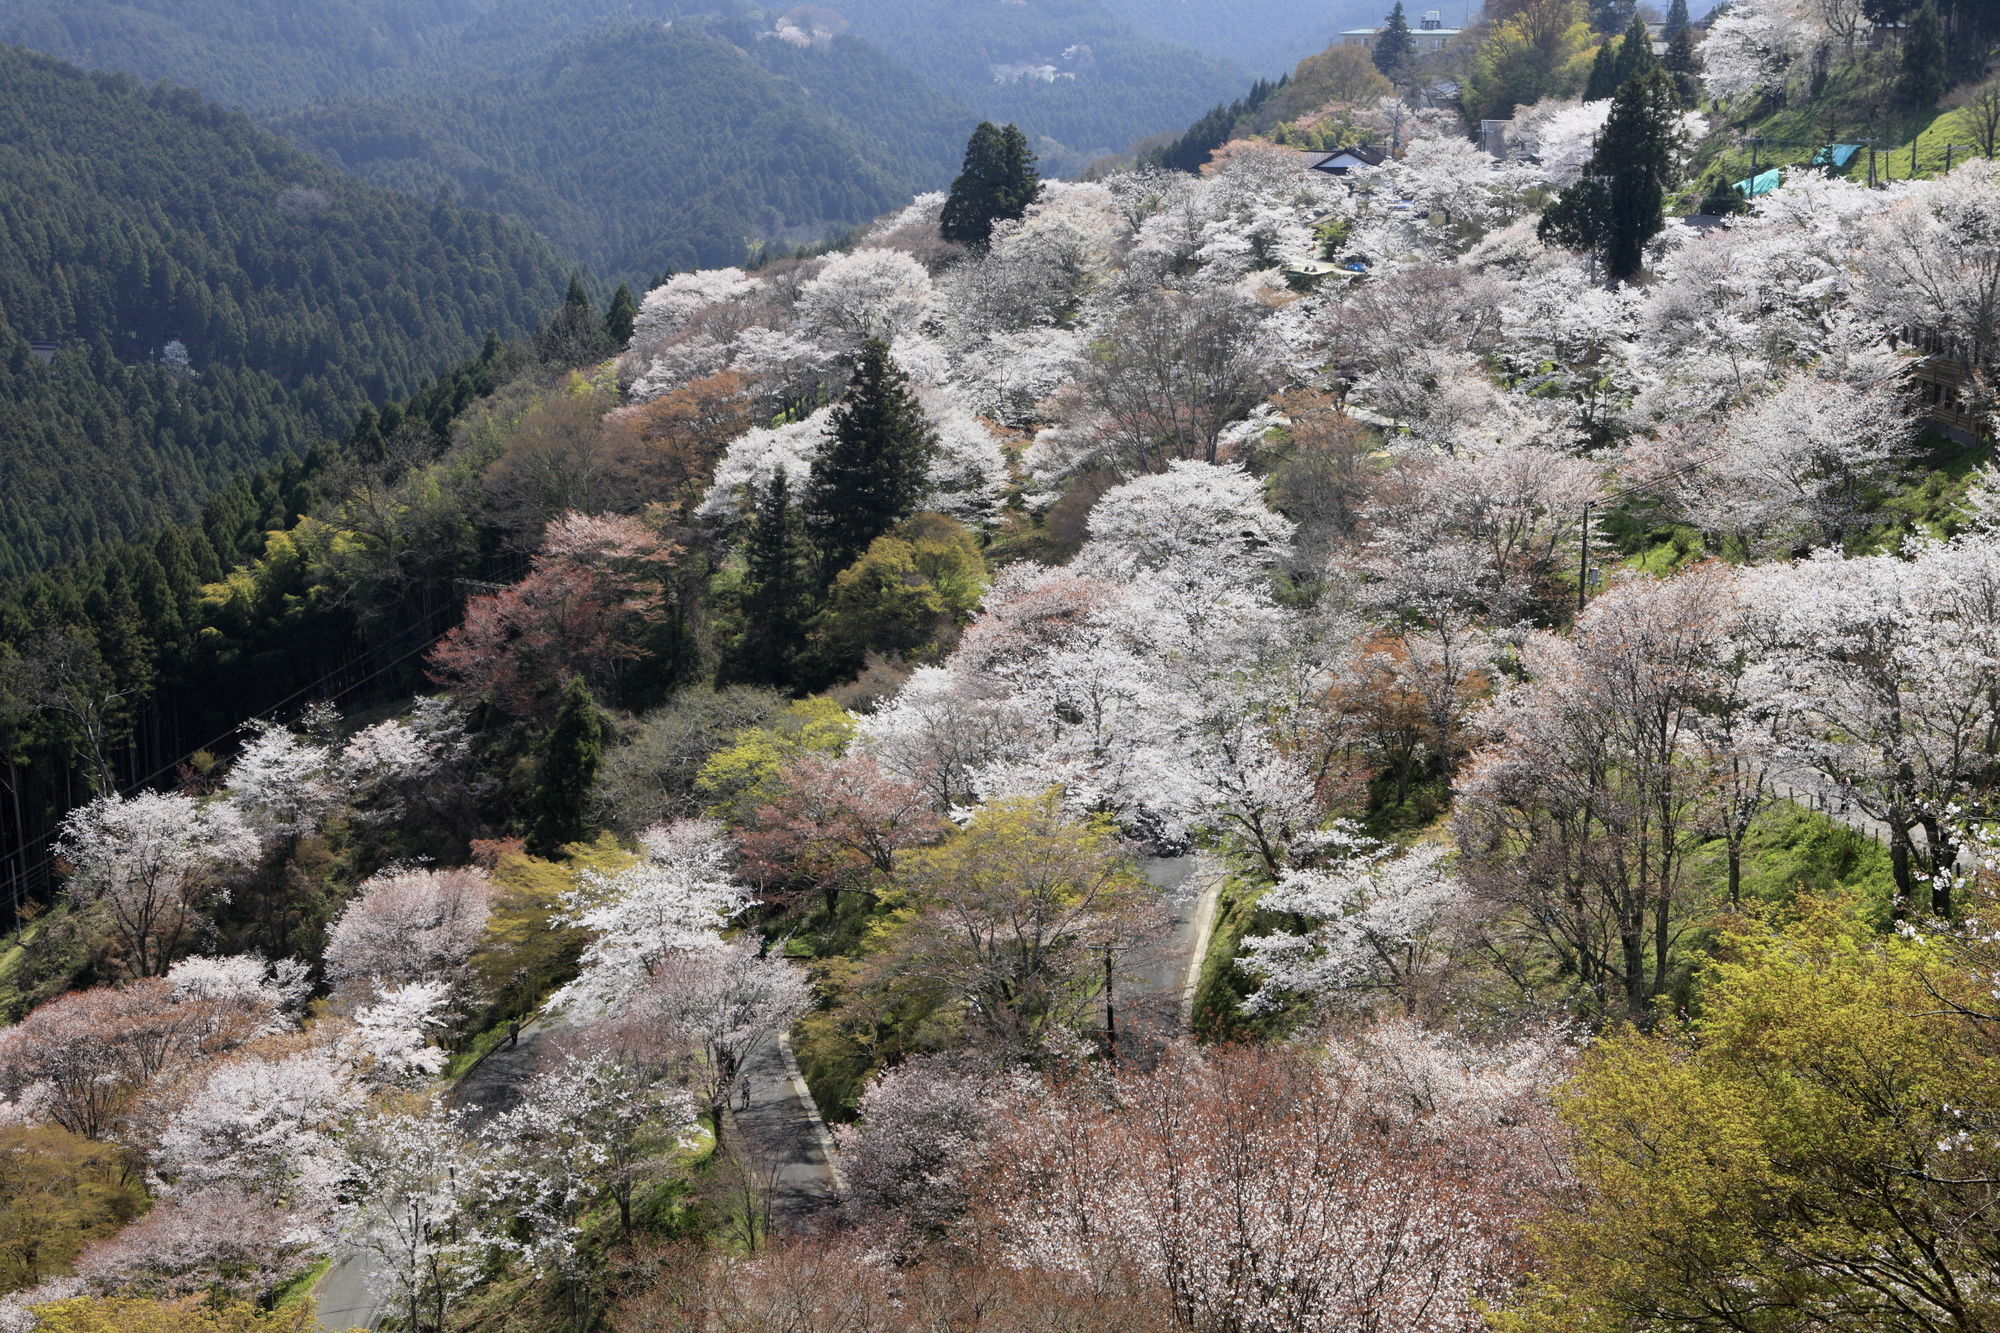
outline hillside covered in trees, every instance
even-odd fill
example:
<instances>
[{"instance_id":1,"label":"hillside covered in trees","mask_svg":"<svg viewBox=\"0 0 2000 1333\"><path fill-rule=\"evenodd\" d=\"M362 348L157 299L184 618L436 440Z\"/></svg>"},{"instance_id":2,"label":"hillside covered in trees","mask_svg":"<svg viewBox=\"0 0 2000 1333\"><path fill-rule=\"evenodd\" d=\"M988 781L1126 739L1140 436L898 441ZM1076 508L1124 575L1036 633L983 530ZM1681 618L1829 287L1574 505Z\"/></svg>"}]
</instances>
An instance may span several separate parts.
<instances>
[{"instance_id":1,"label":"hillside covered in trees","mask_svg":"<svg viewBox=\"0 0 2000 1333\"><path fill-rule=\"evenodd\" d=\"M0 570L14 577L103 542L192 514L202 499L241 470L304 451L324 436L341 434L362 407L407 393L479 348L489 332L521 332L560 301L563 263L523 225L365 185L188 91L145 88L123 76L90 74L13 48L0 49L0 166L10 187L0 200L0 400L8 447L0 457ZM38 341L56 345L49 365L29 350Z\"/></svg>"},{"instance_id":2,"label":"hillside covered in trees","mask_svg":"<svg viewBox=\"0 0 2000 1333\"><path fill-rule=\"evenodd\" d=\"M668 269L737 262L755 242L817 242L945 180L974 118L875 48L849 36L798 47L740 20L629 27L567 45L521 74L482 78L445 94L314 108L275 121L280 132L364 178L430 199L443 190L464 204L517 215L609 280L642 281Z\"/></svg>"},{"instance_id":3,"label":"hillside covered in trees","mask_svg":"<svg viewBox=\"0 0 2000 1333\"><path fill-rule=\"evenodd\" d=\"M1049 1333L1981 1333L1999 1325L2000 890L2000 155L1975 143L1999 58L1961 3L1850 50L1818 0L1739 0L1700 37L1677 2L1660 43L1635 15L1571 0L1505 0L1449 63L1341 47L1216 113L1177 163L1039 180L1021 127L981 123L954 177L827 248L675 274L600 311L577 283L535 337L501 341L312 456L232 486L201 516L0 595L0 863L19 902L0 956L0 1314L5 1333L296 1333L384 1322L418 1333ZM1858 85L1923 132L1893 181L1815 152L1689 216L1736 127L1845 100ZM1433 95L1449 66L1513 119L1504 158ZM1341 178L1313 169L1299 141L1383 144Z\"/></svg>"}]
</instances>

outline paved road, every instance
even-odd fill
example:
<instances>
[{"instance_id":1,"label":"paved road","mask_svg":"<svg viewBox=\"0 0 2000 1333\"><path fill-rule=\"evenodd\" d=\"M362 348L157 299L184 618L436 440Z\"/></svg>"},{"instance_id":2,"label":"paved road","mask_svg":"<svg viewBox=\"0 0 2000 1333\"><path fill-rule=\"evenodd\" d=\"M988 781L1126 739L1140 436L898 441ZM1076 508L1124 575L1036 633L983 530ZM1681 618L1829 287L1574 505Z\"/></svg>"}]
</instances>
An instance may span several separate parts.
<instances>
[{"instance_id":1,"label":"paved road","mask_svg":"<svg viewBox=\"0 0 2000 1333\"><path fill-rule=\"evenodd\" d=\"M1156 941L1121 958L1114 978L1121 1057L1146 1061L1163 1045L1189 1033L1201 961L1206 951L1223 875L1221 865L1204 853L1184 856L1148 858L1143 867L1148 879L1162 891L1163 905L1171 915L1170 926Z\"/></svg>"},{"instance_id":2,"label":"paved road","mask_svg":"<svg viewBox=\"0 0 2000 1333\"><path fill-rule=\"evenodd\" d=\"M775 1230L794 1233L807 1230L838 1207L841 1190L833 1141L800 1077L787 1040L766 1043L747 1062L744 1073L750 1101L731 1108L724 1135L734 1134L733 1148L748 1160L761 1185L768 1189L771 1224Z\"/></svg>"},{"instance_id":3,"label":"paved road","mask_svg":"<svg viewBox=\"0 0 2000 1333\"><path fill-rule=\"evenodd\" d=\"M538 1056L550 1029L539 1019L524 1026L517 1045L498 1047L447 1092L448 1103L465 1111L469 1125L476 1127L518 1103L521 1088L534 1073ZM341 1254L312 1290L317 1318L326 1329L341 1333L353 1329L373 1329L389 1312L370 1289L375 1269L374 1256L365 1251L351 1250Z\"/></svg>"}]
</instances>

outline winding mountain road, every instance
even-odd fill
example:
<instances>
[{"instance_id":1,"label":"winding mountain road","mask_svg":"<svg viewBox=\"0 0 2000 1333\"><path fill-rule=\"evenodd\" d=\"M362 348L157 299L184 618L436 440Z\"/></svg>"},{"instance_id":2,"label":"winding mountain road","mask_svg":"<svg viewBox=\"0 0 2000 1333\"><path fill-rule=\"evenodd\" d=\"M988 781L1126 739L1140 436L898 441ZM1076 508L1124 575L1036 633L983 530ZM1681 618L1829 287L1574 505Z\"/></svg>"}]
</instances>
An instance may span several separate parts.
<instances>
[{"instance_id":1,"label":"winding mountain road","mask_svg":"<svg viewBox=\"0 0 2000 1333\"><path fill-rule=\"evenodd\" d=\"M793 1234L810 1229L837 1210L842 1190L835 1144L802 1079L787 1039L764 1044L746 1064L747 1101L729 1109L726 1131L750 1160L768 1194L770 1224L776 1231ZM1147 879L1159 889L1171 922L1159 939L1116 960L1113 982L1121 1058L1144 1062L1189 1030L1196 987L1212 930L1223 873L1219 865L1206 855L1148 858L1144 867ZM552 1029L540 1019L524 1026L518 1044L496 1048L454 1085L447 1096L475 1128L517 1103ZM388 1311L372 1292L373 1257L359 1250L344 1252L313 1289L314 1308L322 1325L337 1332L376 1328Z\"/></svg>"}]
</instances>

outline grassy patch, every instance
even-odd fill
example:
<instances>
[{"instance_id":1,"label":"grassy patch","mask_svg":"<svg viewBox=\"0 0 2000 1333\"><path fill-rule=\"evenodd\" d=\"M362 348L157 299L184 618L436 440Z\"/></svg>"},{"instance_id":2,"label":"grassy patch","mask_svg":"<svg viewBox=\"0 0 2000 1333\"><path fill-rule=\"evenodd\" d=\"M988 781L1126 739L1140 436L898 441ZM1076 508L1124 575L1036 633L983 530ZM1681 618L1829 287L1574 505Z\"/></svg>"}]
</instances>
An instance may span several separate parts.
<instances>
[{"instance_id":1,"label":"grassy patch","mask_svg":"<svg viewBox=\"0 0 2000 1333\"><path fill-rule=\"evenodd\" d=\"M1780 800L1759 816L1750 831L1743 854L1742 891L1745 902L1783 906L1802 894L1854 898L1866 917L1885 929L1889 922L1894 885L1888 850L1869 836L1802 805ZM1703 847L1706 873L1719 895L1727 879L1725 847L1719 840Z\"/></svg>"},{"instance_id":2,"label":"grassy patch","mask_svg":"<svg viewBox=\"0 0 2000 1333\"><path fill-rule=\"evenodd\" d=\"M1215 919L1197 982L1191 1023L1197 1040L1206 1043L1268 1040L1284 1035L1306 1015L1303 1006L1293 1006L1268 1014L1253 1016L1243 1013L1242 1002L1257 989L1257 982L1238 962L1243 939L1288 924L1296 928L1299 923L1289 917L1261 911L1257 905L1263 891L1232 875L1220 890Z\"/></svg>"},{"instance_id":3,"label":"grassy patch","mask_svg":"<svg viewBox=\"0 0 2000 1333\"><path fill-rule=\"evenodd\" d=\"M479 1032L461 1049L451 1056L442 1074L446 1082L454 1082L465 1075L482 1059L506 1040L512 1029L512 1020L506 1020Z\"/></svg>"},{"instance_id":4,"label":"grassy patch","mask_svg":"<svg viewBox=\"0 0 2000 1333\"><path fill-rule=\"evenodd\" d=\"M310 1268L300 1273L277 1289L272 1298L272 1308L283 1309L302 1304L310 1300L318 1282L333 1266L333 1258L329 1255Z\"/></svg>"}]
</instances>

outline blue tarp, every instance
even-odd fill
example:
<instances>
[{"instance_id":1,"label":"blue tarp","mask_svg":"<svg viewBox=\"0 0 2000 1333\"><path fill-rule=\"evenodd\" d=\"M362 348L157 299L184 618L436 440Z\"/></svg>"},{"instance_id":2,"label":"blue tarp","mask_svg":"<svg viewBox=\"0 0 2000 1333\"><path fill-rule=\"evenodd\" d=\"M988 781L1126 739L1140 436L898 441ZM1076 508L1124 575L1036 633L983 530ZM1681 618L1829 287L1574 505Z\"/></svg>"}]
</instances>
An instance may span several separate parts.
<instances>
[{"instance_id":1,"label":"blue tarp","mask_svg":"<svg viewBox=\"0 0 2000 1333\"><path fill-rule=\"evenodd\" d=\"M1836 144L1817 150L1811 163L1816 166L1830 166L1836 169L1844 169L1861 149L1861 145L1851 144Z\"/></svg>"},{"instance_id":2,"label":"blue tarp","mask_svg":"<svg viewBox=\"0 0 2000 1333\"><path fill-rule=\"evenodd\" d=\"M1773 168L1746 180L1735 183L1731 188L1746 198L1755 198L1771 192L1779 187L1782 181L1782 174L1779 169Z\"/></svg>"}]
</instances>

